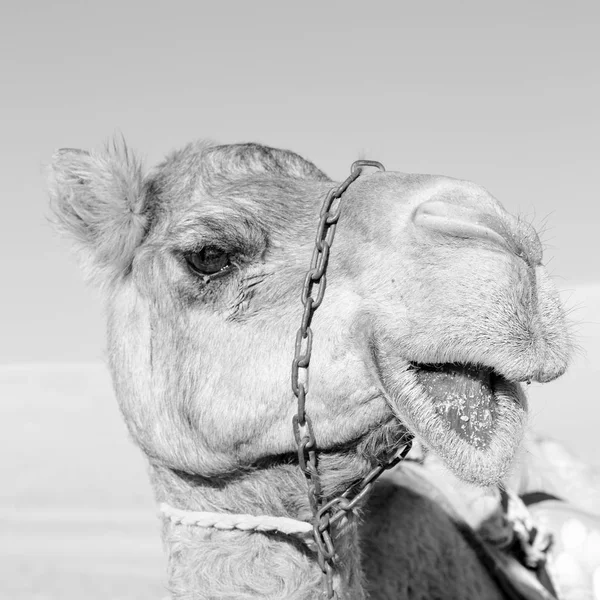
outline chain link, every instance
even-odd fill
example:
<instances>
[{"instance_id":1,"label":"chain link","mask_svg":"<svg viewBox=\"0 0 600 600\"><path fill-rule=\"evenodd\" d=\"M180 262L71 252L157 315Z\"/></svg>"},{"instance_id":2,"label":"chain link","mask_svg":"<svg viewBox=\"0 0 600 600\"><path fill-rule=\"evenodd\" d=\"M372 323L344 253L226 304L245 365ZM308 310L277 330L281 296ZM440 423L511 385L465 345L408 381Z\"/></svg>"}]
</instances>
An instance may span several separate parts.
<instances>
[{"instance_id":1,"label":"chain link","mask_svg":"<svg viewBox=\"0 0 600 600\"><path fill-rule=\"evenodd\" d=\"M329 191L322 205L314 248L309 269L305 276L301 297L304 308L300 327L296 336L291 381L292 390L297 399L297 411L292 420L294 437L297 445L299 467L307 478L309 503L313 514L313 534L317 549L317 558L324 575L325 587L325 598L336 598L333 582L335 549L331 529L334 524L353 511L370 492L376 479L386 470L392 468L407 455L411 447L411 438L406 438L401 445L401 451L375 467L359 482L351 486L339 496L325 502L323 498L318 463L318 449L311 420L306 411L306 398L309 388L309 368L312 350L313 334L310 326L314 313L320 306L324 297L327 281L326 273L331 249L341 211L341 198L350 185L358 178L365 167L374 167L385 172L383 165L376 161L359 160L353 163L350 174L344 182Z\"/></svg>"}]
</instances>

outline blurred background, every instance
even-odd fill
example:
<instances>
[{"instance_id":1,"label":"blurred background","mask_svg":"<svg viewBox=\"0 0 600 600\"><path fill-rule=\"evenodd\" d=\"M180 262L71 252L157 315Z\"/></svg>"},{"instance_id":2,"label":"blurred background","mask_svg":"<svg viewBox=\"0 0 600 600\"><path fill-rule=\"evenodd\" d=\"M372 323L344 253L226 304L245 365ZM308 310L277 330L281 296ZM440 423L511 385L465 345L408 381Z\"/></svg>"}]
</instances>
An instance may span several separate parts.
<instances>
[{"instance_id":1,"label":"blurred background","mask_svg":"<svg viewBox=\"0 0 600 600\"><path fill-rule=\"evenodd\" d=\"M102 306L96 291L84 287L67 243L56 236L48 225L43 169L56 147L98 148L113 134L123 135L150 167L168 152L198 137L225 142L255 141L295 150L341 181L356 158L378 159L390 170L444 174L481 183L507 207L541 228L546 262L568 306L579 349L569 373L555 383L531 386L532 428L559 438L588 462L600 465L597 437L600 414L597 380L600 373L600 302L598 167L600 156L599 6L597 2L397 2L235 2L106 0L96 3L35 1L5 4L0 9L0 142L5 216L0 221L0 261L3 275L0 320L0 465L5 483L0 493L0 597L14 599L159 599L165 596L159 528L142 458L126 436L105 369Z\"/></svg>"}]
</instances>

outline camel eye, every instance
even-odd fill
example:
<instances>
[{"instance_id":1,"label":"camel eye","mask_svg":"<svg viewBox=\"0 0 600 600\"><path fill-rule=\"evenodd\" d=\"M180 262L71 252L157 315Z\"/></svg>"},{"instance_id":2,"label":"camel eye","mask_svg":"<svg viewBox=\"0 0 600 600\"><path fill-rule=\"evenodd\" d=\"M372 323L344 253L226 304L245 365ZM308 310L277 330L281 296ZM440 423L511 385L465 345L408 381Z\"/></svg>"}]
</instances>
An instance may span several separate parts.
<instances>
[{"instance_id":1,"label":"camel eye","mask_svg":"<svg viewBox=\"0 0 600 600\"><path fill-rule=\"evenodd\" d=\"M229 256L226 251L216 246L206 246L197 252L185 254L185 258L188 265L195 273L206 276L215 274L224 271L231 265Z\"/></svg>"}]
</instances>

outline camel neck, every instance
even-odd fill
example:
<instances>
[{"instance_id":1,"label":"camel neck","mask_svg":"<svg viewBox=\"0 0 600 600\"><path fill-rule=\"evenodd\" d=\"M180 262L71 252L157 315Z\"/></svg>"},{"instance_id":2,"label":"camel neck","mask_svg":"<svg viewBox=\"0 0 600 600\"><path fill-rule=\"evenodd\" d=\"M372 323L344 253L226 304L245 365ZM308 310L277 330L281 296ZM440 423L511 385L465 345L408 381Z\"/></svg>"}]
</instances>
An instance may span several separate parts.
<instances>
[{"instance_id":1,"label":"camel neck","mask_svg":"<svg viewBox=\"0 0 600 600\"><path fill-rule=\"evenodd\" d=\"M168 556L169 585L174 599L234 598L239 600L254 598L287 598L301 600L317 597L323 591L323 575L317 562L314 544L310 538L271 532L228 531L182 524L165 519L163 523L163 539ZM237 477L211 480L177 472L162 466L153 465L152 476L157 500L180 510L259 515L290 518L310 522L312 517L306 496L306 481L295 465L280 465L267 470L258 470ZM342 521L333 533L338 556L335 583L339 597L361 600L365 597L361 583L361 572L356 517Z\"/></svg>"}]
</instances>

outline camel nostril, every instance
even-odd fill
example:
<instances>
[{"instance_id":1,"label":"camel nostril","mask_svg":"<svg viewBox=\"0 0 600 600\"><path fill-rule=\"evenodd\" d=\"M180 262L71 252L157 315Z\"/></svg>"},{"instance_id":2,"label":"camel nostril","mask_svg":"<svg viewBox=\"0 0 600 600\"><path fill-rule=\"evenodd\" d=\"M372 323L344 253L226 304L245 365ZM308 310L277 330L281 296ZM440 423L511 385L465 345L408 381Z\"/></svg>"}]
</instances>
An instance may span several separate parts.
<instances>
[{"instance_id":1,"label":"camel nostril","mask_svg":"<svg viewBox=\"0 0 600 600\"><path fill-rule=\"evenodd\" d=\"M511 250L508 240L497 230L503 231L504 227L497 216L467 207L436 200L430 200L420 205L415 211L412 218L414 224L425 229L450 236L462 238L481 239L495 243L507 250Z\"/></svg>"}]
</instances>

